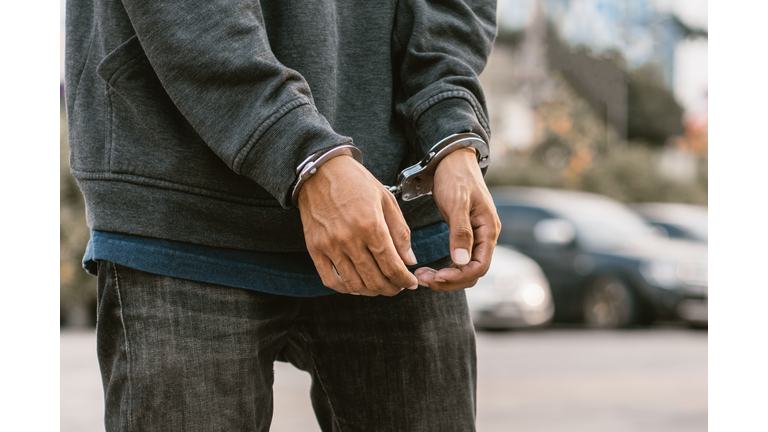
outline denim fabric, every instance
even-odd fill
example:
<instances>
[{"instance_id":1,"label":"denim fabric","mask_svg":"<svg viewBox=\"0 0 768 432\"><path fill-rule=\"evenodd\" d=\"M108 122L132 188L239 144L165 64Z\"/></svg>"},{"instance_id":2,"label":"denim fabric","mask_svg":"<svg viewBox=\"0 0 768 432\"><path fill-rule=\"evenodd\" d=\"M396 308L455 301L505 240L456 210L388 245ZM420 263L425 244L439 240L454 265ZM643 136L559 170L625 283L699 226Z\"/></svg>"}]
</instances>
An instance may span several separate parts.
<instances>
[{"instance_id":1,"label":"denim fabric","mask_svg":"<svg viewBox=\"0 0 768 432\"><path fill-rule=\"evenodd\" d=\"M289 297L150 274L104 261L99 263L98 355L104 384L107 431L269 431L272 413L273 361L286 360L312 375L311 399L322 431L474 431L476 380L475 339L463 291L439 293L423 288L413 291L406 290L391 298L338 295L308 298Z\"/></svg>"}]
</instances>

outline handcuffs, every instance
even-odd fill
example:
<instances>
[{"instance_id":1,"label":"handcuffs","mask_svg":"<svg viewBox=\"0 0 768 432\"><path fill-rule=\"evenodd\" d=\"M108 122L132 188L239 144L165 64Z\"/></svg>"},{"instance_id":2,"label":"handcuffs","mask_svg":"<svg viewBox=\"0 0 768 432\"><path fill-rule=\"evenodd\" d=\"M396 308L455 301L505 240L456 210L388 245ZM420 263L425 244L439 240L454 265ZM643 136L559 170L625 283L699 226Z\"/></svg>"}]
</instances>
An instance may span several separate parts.
<instances>
[{"instance_id":1,"label":"handcuffs","mask_svg":"<svg viewBox=\"0 0 768 432\"><path fill-rule=\"evenodd\" d=\"M423 196L431 194L436 170L441 160L451 153L463 148L470 147L475 149L479 168L484 169L489 165L489 146L479 135L472 133L458 133L447 137L435 144L427 153L421 161L401 171L394 186L383 186L396 196L400 195L402 201L411 201ZM297 180L292 192L291 199L294 206L298 206L298 194L301 187L308 178L316 173L319 167L332 158L345 154L344 150L348 150L356 161L362 164L362 152L352 144L344 144L324 152L311 155L296 168Z\"/></svg>"},{"instance_id":2,"label":"handcuffs","mask_svg":"<svg viewBox=\"0 0 768 432\"><path fill-rule=\"evenodd\" d=\"M402 170L397 179L397 183L393 186L384 186L396 196L400 194L402 201L410 201L432 193L434 177L437 167L441 160L451 153L462 148L471 147L475 149L478 163L481 170L489 165L489 146L479 135L472 133L458 133L445 138L434 145L420 162Z\"/></svg>"}]
</instances>

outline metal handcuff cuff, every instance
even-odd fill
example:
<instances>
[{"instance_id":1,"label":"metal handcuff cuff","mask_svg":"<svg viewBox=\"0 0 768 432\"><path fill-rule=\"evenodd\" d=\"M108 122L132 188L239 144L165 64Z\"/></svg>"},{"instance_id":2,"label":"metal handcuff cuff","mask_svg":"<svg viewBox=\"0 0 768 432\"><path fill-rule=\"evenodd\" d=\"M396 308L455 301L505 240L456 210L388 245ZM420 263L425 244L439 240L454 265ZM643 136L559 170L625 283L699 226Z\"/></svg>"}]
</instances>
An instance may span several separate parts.
<instances>
[{"instance_id":1,"label":"metal handcuff cuff","mask_svg":"<svg viewBox=\"0 0 768 432\"><path fill-rule=\"evenodd\" d=\"M344 144L323 152L317 152L311 155L300 164L296 169L297 179L292 191L291 200L294 206L298 207L298 195L302 185L313 175L316 173L319 167L332 158L346 154L343 150L349 150L352 156L358 163L363 164L363 158L362 153L358 148L351 144Z\"/></svg>"},{"instance_id":2,"label":"metal handcuff cuff","mask_svg":"<svg viewBox=\"0 0 768 432\"><path fill-rule=\"evenodd\" d=\"M471 147L475 149L479 168L486 168L489 164L489 146L479 135L472 133L459 133L447 137L435 144L421 161L401 171L394 186L383 186L396 196L400 195L403 201L410 201L425 195L431 195L436 170L438 165L447 155L462 148ZM298 193L302 185L310 176L315 174L320 166L332 158L342 155L343 150L348 149L355 160L362 165L362 154L358 148L350 144L346 144L334 148L324 153L311 155L298 166L296 171L298 178L292 192L291 200L295 207L298 203Z\"/></svg>"},{"instance_id":3,"label":"metal handcuff cuff","mask_svg":"<svg viewBox=\"0 0 768 432\"><path fill-rule=\"evenodd\" d=\"M472 133L458 133L447 137L440 141L432 147L424 158L418 163L406 168L399 175L395 186L384 186L396 196L400 195L403 201L410 201L425 195L430 195L432 191L435 173L438 165L447 155L463 148L470 147L475 149L479 168L486 168L489 164L489 146L479 135Z\"/></svg>"}]
</instances>

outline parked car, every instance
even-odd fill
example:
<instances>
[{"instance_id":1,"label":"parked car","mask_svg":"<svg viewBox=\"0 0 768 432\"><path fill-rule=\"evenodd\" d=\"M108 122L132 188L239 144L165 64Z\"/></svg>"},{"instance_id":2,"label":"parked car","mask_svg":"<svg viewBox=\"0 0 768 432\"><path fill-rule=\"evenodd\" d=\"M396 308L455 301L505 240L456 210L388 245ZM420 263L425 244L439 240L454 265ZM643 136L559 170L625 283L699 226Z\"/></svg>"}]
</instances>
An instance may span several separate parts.
<instances>
[{"instance_id":1,"label":"parked car","mask_svg":"<svg viewBox=\"0 0 768 432\"><path fill-rule=\"evenodd\" d=\"M548 279L555 307L554 321L571 321L582 320L594 327L616 328L649 323L657 319L683 319L694 325L706 325L708 288L707 265L707 245L659 236L637 214L621 203L603 196L575 191L529 188L493 188L492 192L502 224L499 244L510 245L537 262Z\"/></svg>"},{"instance_id":2,"label":"parked car","mask_svg":"<svg viewBox=\"0 0 768 432\"><path fill-rule=\"evenodd\" d=\"M704 243L708 243L708 211L706 207L702 206L673 203L638 203L630 206L634 210L650 224L657 227L661 234L671 238L685 239Z\"/></svg>"},{"instance_id":3,"label":"parked car","mask_svg":"<svg viewBox=\"0 0 768 432\"><path fill-rule=\"evenodd\" d=\"M541 269L532 259L509 247L497 246L494 251L491 265L487 274L479 280L475 286L466 290L467 299L475 328L483 329L504 329L542 326L550 322L554 312L554 308L548 282Z\"/></svg>"}]
</instances>

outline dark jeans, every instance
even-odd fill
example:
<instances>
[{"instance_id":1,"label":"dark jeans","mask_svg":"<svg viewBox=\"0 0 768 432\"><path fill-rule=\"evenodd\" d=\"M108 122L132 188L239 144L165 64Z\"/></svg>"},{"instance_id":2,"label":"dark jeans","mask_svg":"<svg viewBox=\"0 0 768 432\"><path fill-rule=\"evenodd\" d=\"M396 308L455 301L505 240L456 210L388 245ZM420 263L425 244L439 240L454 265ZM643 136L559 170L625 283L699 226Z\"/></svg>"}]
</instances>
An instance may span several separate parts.
<instances>
[{"instance_id":1,"label":"dark jeans","mask_svg":"<svg viewBox=\"0 0 768 432\"><path fill-rule=\"evenodd\" d=\"M322 431L474 431L476 384L475 338L463 292L438 293L423 287L413 291L405 290L392 298L338 295L310 298L287 297L145 273L108 262L99 263L98 354L105 392L105 422L107 431L269 431L273 408L272 393L275 360L287 361L312 375L310 397Z\"/></svg>"}]
</instances>

